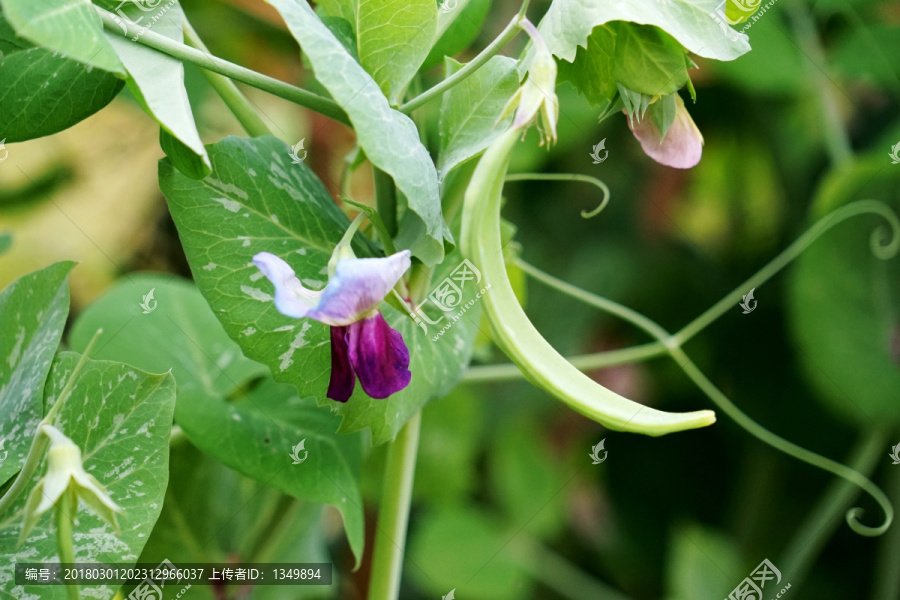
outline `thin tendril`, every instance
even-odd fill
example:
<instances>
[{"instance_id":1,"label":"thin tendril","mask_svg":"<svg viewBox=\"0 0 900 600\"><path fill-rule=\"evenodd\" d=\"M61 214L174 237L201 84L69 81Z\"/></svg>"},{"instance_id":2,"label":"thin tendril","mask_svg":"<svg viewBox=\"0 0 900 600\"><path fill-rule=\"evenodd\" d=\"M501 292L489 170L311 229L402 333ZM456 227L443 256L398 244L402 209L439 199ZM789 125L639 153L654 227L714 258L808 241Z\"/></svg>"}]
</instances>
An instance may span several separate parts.
<instances>
[{"instance_id":1,"label":"thin tendril","mask_svg":"<svg viewBox=\"0 0 900 600\"><path fill-rule=\"evenodd\" d=\"M665 346L669 354L696 385L724 412L749 433L770 446L811 465L827 471L852 483L869 494L883 510L885 518L881 526L873 527L862 524L859 519L864 512L860 507L850 508L845 515L848 526L858 534L872 537L882 535L890 526L894 517L894 510L887 496L869 479L854 469L805 449L773 433L750 418L710 381L682 350L681 345L723 313L722 306L731 307L741 296L741 292L748 287L758 285L767 280L800 255L809 245L834 226L851 217L863 214L876 214L885 218L891 226L891 233L883 227L876 228L870 239L871 252L879 259L887 259L895 256L900 248L900 220L888 206L879 201L865 200L849 204L833 211L818 221L783 252L735 291L714 306L674 336L650 319L624 306L561 281L519 260L520 265L527 274L560 291L599 309L616 315L650 334Z\"/></svg>"},{"instance_id":2,"label":"thin tendril","mask_svg":"<svg viewBox=\"0 0 900 600\"><path fill-rule=\"evenodd\" d=\"M581 210L581 216L586 219L592 218L600 213L607 205L610 199L610 191L607 185L602 181L597 178L591 176L579 174L566 174L521 173L509 175L504 180L508 182L515 181L542 180L559 181L577 181L587 183L599 188L603 192L604 196L601 202L597 207L590 211Z\"/></svg>"}]
</instances>

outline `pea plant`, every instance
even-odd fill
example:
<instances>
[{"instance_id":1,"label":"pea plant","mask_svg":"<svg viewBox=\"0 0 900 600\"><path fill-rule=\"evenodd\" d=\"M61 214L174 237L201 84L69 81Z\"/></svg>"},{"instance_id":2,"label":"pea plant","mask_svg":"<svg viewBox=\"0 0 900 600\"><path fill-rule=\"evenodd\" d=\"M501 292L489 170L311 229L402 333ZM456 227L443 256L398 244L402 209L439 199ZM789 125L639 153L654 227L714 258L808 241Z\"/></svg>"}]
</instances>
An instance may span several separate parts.
<instances>
[{"instance_id":1,"label":"pea plant","mask_svg":"<svg viewBox=\"0 0 900 600\"><path fill-rule=\"evenodd\" d=\"M522 259L539 240L520 235L503 214L506 182L569 182L600 193L597 207L564 219L602 221L616 191L590 174L517 170L516 154L538 147L553 156L569 132L565 87L574 89L603 128L622 120L647 158L672 169L693 169L702 159L705 139L689 113L702 101L693 82L706 66L750 53L749 26L770 17L758 2L703 0L562 1L514 7L477 0L320 0L265 0L298 44L309 83L301 88L219 57L202 42L178 0L0 0L0 138L9 145L64 131L107 107L125 88L159 128L158 182L194 280L161 273L124 272L106 293L69 320L71 262L58 262L21 277L0 293L0 492L0 598L152 598L138 587L101 584L42 585L12 567L18 563L107 563L127 566L146 562L337 563L334 585L279 587L238 580L164 591L166 598L406 598L407 575L445 598L526 598L530 584L507 572L481 584L423 576L416 560L404 560L411 509L423 411L460 392L461 383L525 379L545 398L609 430L647 436L694 435L725 417L767 445L842 479L846 489L864 491L882 511L847 510L846 526L860 536L882 536L893 520L892 501L861 471L807 450L753 421L689 356L684 347L727 312L755 309L754 291L808 252L866 253L877 271L900 249L900 222L892 209L877 198L821 204L803 233L737 287L674 333L633 308L565 282ZM637 328L652 341L573 358L558 352L524 310L526 277ZM316 113L318 127L344 126L356 143L337 182L308 166L316 147L274 134L273 122L235 81ZM692 411L674 412L638 403L602 385L589 371L666 358L700 391ZM198 68L247 135L201 142L185 81L185 68ZM561 598L626 598L606 584L588 584L568 566L571 583L547 583ZM879 416L896 413L896 365L871 409ZM447 455L466 434L466 415L450 415ZM447 520L448 535L479 537L489 527ZM504 25L494 39L474 49L488 16ZM372 198L353 197L348 181L361 176L371 182ZM850 222L866 222L868 246L857 236L836 237ZM593 143L588 164L600 165L613 150ZM489 554L471 559L472 579L494 558ZM606 459L603 441L588 449L595 465ZM229 538L227 554L208 546L222 534ZM0 231L0 253L19 242ZM800 297L815 299L817 290L800 284ZM750 588L737 586L731 598L749 598ZM511 363L491 364L492 347ZM455 561L466 549L444 549Z\"/></svg>"}]
</instances>

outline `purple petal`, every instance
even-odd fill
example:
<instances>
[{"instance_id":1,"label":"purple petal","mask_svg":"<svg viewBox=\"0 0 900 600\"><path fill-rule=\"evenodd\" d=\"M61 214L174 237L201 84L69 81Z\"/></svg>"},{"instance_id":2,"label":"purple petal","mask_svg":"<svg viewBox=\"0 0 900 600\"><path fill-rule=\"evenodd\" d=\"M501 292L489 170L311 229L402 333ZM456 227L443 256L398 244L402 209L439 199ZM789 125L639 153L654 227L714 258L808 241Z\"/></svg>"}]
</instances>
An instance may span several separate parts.
<instances>
[{"instance_id":1,"label":"purple petal","mask_svg":"<svg viewBox=\"0 0 900 600\"><path fill-rule=\"evenodd\" d=\"M411 373L408 368L410 359L409 352L400 333L391 328L379 312L374 315L348 326L347 342L349 346L349 359L366 393L373 398L382 399L405 388L411 380Z\"/></svg>"},{"instance_id":2,"label":"purple petal","mask_svg":"<svg viewBox=\"0 0 900 600\"><path fill-rule=\"evenodd\" d=\"M275 304L278 311L284 315L296 318L306 317L309 313L318 303L322 293L305 288L296 276L294 271L284 260L268 252L263 252L253 256L253 262L275 287Z\"/></svg>"},{"instance_id":3,"label":"purple petal","mask_svg":"<svg viewBox=\"0 0 900 600\"><path fill-rule=\"evenodd\" d=\"M677 106L675 119L667 132L665 139L660 142L660 132L653 120L647 115L639 121L633 121L629 118L629 126L640 143L645 153L659 163L675 168L686 169L695 166L702 156L703 137L691 118L680 97L676 96Z\"/></svg>"},{"instance_id":4,"label":"purple petal","mask_svg":"<svg viewBox=\"0 0 900 600\"><path fill-rule=\"evenodd\" d=\"M355 375L350 363L347 338L348 334L347 327L331 327L331 373L327 397L338 402L346 402L351 396L355 386Z\"/></svg>"},{"instance_id":5,"label":"purple petal","mask_svg":"<svg viewBox=\"0 0 900 600\"><path fill-rule=\"evenodd\" d=\"M338 262L335 274L323 291L318 306L306 315L311 318L332 326L343 326L356 322L375 309L409 268L411 263L409 250L405 250L384 258L345 259Z\"/></svg>"}]
</instances>

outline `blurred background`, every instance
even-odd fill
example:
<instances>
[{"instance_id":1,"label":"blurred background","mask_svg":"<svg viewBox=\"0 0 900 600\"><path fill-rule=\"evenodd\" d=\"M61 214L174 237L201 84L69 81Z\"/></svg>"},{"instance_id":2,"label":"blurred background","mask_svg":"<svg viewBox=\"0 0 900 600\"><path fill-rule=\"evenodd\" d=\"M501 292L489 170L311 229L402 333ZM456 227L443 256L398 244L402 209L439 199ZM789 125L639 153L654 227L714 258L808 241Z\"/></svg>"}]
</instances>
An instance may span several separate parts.
<instances>
[{"instance_id":1,"label":"blurred background","mask_svg":"<svg viewBox=\"0 0 900 600\"><path fill-rule=\"evenodd\" d=\"M605 431L522 381L465 384L425 409L402 599L439 598L454 589L461 600L589 599L688 600L724 598L765 558L781 570L789 599L900 599L900 529L896 524L881 539L856 536L843 521L846 507L862 506L864 523L877 526L884 515L872 499L758 441L720 412L715 426L656 439ZM519 146L511 172L580 173L601 178L612 190L609 207L592 220L580 217L602 199L597 189L578 183L509 183L504 216L517 227L522 259L546 272L640 311L675 332L743 282L831 209L855 200L878 198L900 211L900 167L889 156L900 135L900 4L887 0L778 0L749 29L752 52L728 64L696 58L697 104L685 103L705 138L704 158L696 168L683 172L658 165L644 155L620 114L598 123L598 113L568 84L560 85L559 144L549 152L533 142ZM789 267L754 292L759 308L746 315L736 306L687 345L686 351L713 382L752 418L780 436L870 475L900 507L900 471L887 454L900 440L900 261L878 261L869 252L869 236L883 221L861 216L826 234ZM191 275L156 180L158 128L125 89L109 107L64 133L7 147L9 158L0 165L0 232L12 231L13 246L0 256L0 286L59 259L79 261L71 276L74 316L125 273L141 270ZM186 442L173 448L170 490L161 519L141 561L157 562L180 548L183 560L239 559L276 495L204 456ZM269 6L254 0L191 0L184 11L214 54L286 81L313 86L293 40ZM336 514L303 504L271 530L270 562L331 557L339 583L329 592L310 588L192 589L190 598L365 598L368 563L354 573ZM309 164L332 191L366 201L372 198L370 172L362 168L342 184L342 172L355 143L351 130L265 93L243 88L279 138L292 145L305 137ZM634 328L530 280L522 294L538 329L565 355L597 352L651 341ZM601 383L641 403L674 411L714 407L670 359L660 359L590 373ZM195 68L187 66L188 89L201 135L208 144L243 131ZM502 30L519 5L503 0L482 0L470 16L485 25L461 59L466 61ZM383 446L374 449L363 472L370 546L382 480ZM436 144L439 102L422 111ZM502 354L484 344L477 353L482 363L505 362ZM603 139L609 159L595 166L589 152ZM608 458L594 466L588 454L603 439ZM436 60L423 79L426 87L441 79L442 69ZM527 14L537 22L549 3L534 1ZM505 52L516 57L524 42L521 35ZM190 536L213 541L198 548L184 540ZM235 520L234 507L254 503Z\"/></svg>"}]
</instances>

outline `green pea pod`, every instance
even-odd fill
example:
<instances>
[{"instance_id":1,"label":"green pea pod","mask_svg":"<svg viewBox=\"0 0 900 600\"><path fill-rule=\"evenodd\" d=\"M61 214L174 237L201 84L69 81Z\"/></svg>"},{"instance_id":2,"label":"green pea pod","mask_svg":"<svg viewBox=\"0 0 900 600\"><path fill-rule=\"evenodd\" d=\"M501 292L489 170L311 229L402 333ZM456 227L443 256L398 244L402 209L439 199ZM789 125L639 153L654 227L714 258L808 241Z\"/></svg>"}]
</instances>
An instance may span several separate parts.
<instances>
[{"instance_id":1,"label":"green pea pod","mask_svg":"<svg viewBox=\"0 0 900 600\"><path fill-rule=\"evenodd\" d=\"M482 297L495 342L519 368L531 383L553 395L580 413L611 429L657 436L677 431L702 427L715 423L715 412L706 410L684 413L668 413L640 405L605 388L577 369L555 350L535 328L517 301L506 271L502 250L500 220L501 194L512 150L521 133L521 128L513 127L493 142L484 154L475 170L465 196L462 223L461 247L463 253L481 272L489 291Z\"/></svg>"}]
</instances>

